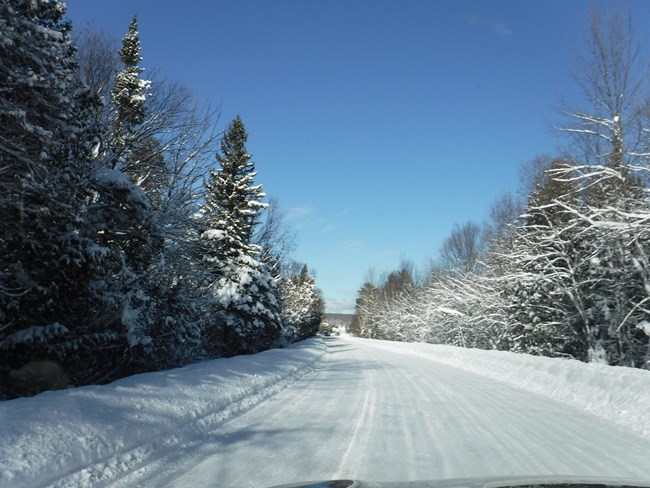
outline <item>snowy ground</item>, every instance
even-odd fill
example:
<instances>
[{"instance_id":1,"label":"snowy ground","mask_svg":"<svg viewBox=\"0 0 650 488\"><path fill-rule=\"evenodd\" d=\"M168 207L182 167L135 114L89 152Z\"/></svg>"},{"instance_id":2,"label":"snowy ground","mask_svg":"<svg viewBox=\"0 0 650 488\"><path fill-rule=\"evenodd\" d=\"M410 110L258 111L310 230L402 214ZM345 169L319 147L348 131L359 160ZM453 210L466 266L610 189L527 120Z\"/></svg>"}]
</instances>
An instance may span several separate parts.
<instances>
[{"instance_id":1,"label":"snowy ground","mask_svg":"<svg viewBox=\"0 0 650 488\"><path fill-rule=\"evenodd\" d=\"M402 344L346 338L316 338L283 350L268 351L257 355L207 362L172 371L135 376L108 385L50 392L31 398L0 402L0 486L80 486L143 487L176 486L261 487L301 480L349 477L380 480L420 479L504 475L581 475L647 479L650 454L650 372L585 364L579 362L420 344Z\"/></svg>"}]
</instances>

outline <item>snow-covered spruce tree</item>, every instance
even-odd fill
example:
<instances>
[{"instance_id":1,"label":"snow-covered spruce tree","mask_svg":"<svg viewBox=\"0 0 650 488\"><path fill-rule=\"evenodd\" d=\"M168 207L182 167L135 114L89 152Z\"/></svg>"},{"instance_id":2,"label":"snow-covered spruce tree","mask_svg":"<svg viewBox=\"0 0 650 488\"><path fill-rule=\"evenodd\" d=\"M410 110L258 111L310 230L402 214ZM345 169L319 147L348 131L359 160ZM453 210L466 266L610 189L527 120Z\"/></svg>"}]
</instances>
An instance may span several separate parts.
<instances>
[{"instance_id":1,"label":"snow-covered spruce tree","mask_svg":"<svg viewBox=\"0 0 650 488\"><path fill-rule=\"evenodd\" d=\"M92 128L96 143L94 150L94 177L98 193L90 208L97 227L92 230L119 255L115 261L121 261L135 273L144 273L159 253L162 245L162 239L154 223L153 211L150 198L136 180L134 168L151 153L158 161L161 155L154 150L157 144L155 140L144 140L137 135L146 113L145 104L145 90L150 84L140 78L140 45L137 28L137 21L134 17L123 40L120 55L125 68L116 75L110 94L113 111L107 126L105 117L98 116L93 119L98 124ZM102 112L102 108L98 107L96 112Z\"/></svg>"},{"instance_id":2,"label":"snow-covered spruce tree","mask_svg":"<svg viewBox=\"0 0 650 488\"><path fill-rule=\"evenodd\" d=\"M313 336L318 332L323 316L323 300L319 291L316 287L314 276L310 274L305 263L298 273L291 273L281 281L282 303L282 313L284 318L285 326L294 329L297 340L302 340Z\"/></svg>"},{"instance_id":3,"label":"snow-covered spruce tree","mask_svg":"<svg viewBox=\"0 0 650 488\"><path fill-rule=\"evenodd\" d=\"M205 184L205 202L203 209L201 244L209 292L213 298L213 313L206 331L206 349L213 354L234 354L258 351L269 347L281 334L281 306L275 279L264 262L260 260L261 248L251 242L260 211L267 206L261 200L265 195L260 184L256 186L254 164L246 149L247 134L240 117L236 117L225 132L217 158L221 168L211 172L209 180Z\"/></svg>"},{"instance_id":4,"label":"snow-covered spruce tree","mask_svg":"<svg viewBox=\"0 0 650 488\"><path fill-rule=\"evenodd\" d=\"M124 66L123 70L117 74L111 92L111 98L114 103L116 112L114 119L114 144L117 149L128 148L135 135L135 128L144 122L145 115L145 92L151 84L146 80L142 79L141 75L144 70L140 65L141 59L137 17L134 17L122 42L120 53L120 58Z\"/></svg>"},{"instance_id":5,"label":"snow-covered spruce tree","mask_svg":"<svg viewBox=\"0 0 650 488\"><path fill-rule=\"evenodd\" d=\"M75 372L86 367L77 363L94 346L110 343L115 336L101 326L95 327L91 319L98 313L99 304L88 290L101 278L99 270L105 261L103 250L84 234L87 206L93 195L89 177L91 166L85 142L84 114L88 106L85 91L77 81L69 24L63 21L64 5L56 0L35 2L18 0L2 0L0 4L0 125L2 131L0 138L0 376L30 360L49 358L60 360L74 383L80 379Z\"/></svg>"},{"instance_id":6,"label":"snow-covered spruce tree","mask_svg":"<svg viewBox=\"0 0 650 488\"><path fill-rule=\"evenodd\" d=\"M136 181L139 162L157 146L154 140L148 146L137 136L146 113L144 90L149 84L138 77L142 69L137 66L140 60L137 25L135 18L122 42L121 57L125 67L116 77L110 93L114 110L109 115L110 124L105 125L106 117L101 107L88 119L94 123L90 130L96 142L93 151L92 183L95 192L87 207L87 220L84 230L85 235L97 242L107 255L103 279L96 282L91 290L103 304L95 319L118 333L119 341L113 349L114 356L106 360L104 379L110 379L151 368L152 341L151 332L159 323L157 307L160 288L156 279L164 245L163 229L158 220L155 206L149 193Z\"/></svg>"},{"instance_id":7,"label":"snow-covered spruce tree","mask_svg":"<svg viewBox=\"0 0 650 488\"><path fill-rule=\"evenodd\" d=\"M78 57L80 76L89 86L92 93L105 102L94 110L94 126L99 128L101 145L97 147L97 166L125 173L131 180L120 177L132 190L145 197L142 201L147 204L145 225L151 236L145 241L153 244L152 248L142 247L149 264L145 273L137 273L134 280L125 282L144 290L147 302L137 305L137 320L141 322L152 342L145 357L135 357L131 350L124 356L139 360L147 368L165 368L183 365L205 356L202 350L200 333L205 316L204 290L201 284L200 254L195 250L198 239L194 216L202 196L202 185L217 141L222 137L215 129L214 114L209 106L201 106L188 88L162 79L153 79L144 99L144 118L142 122L129 128L128 147L118 148L114 141L118 113L117 102L111 95L116 76L127 71L120 57L120 43L102 33L87 31L79 39ZM107 191L92 209L99 214L105 211L113 219L111 191ZM126 40L138 34L131 29ZM101 236L107 236L107 230L102 230ZM136 101L141 100L135 89ZM117 239L111 237L111 242L118 243ZM114 273L116 277L126 274Z\"/></svg>"},{"instance_id":8,"label":"snow-covered spruce tree","mask_svg":"<svg viewBox=\"0 0 650 488\"><path fill-rule=\"evenodd\" d=\"M120 170L130 175L134 183L142 188L155 205L160 206L160 191L169 173L165 160L161 142L156 138L156 134L150 132L144 126L152 120L148 113L147 100L150 94L151 82L142 78L144 68L139 65L142 60L137 18L134 17L122 41L122 46L119 53L123 68L116 76L110 94L114 109L112 146L117 156L116 161Z\"/></svg>"},{"instance_id":9,"label":"snow-covered spruce tree","mask_svg":"<svg viewBox=\"0 0 650 488\"><path fill-rule=\"evenodd\" d=\"M548 161L546 169L538 174L533 182L522 224L514 229L515 239L507 257L512 267L501 279L509 306L508 335L509 348L514 351L551 356L568 356L585 360L588 348L588 324L584 324L584 308L575 273L581 259L579 229L571 225L571 217L559 203L578 204L577 186L571 182L555 178L554 171L571 167L570 162L559 159Z\"/></svg>"}]
</instances>

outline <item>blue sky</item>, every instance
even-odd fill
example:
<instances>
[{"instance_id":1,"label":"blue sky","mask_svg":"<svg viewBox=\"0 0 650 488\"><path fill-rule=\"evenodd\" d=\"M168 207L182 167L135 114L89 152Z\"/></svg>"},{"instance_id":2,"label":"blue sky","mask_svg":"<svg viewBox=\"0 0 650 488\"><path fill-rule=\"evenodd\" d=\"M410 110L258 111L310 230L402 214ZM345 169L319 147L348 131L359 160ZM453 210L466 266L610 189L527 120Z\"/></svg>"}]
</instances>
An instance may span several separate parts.
<instances>
[{"instance_id":1,"label":"blue sky","mask_svg":"<svg viewBox=\"0 0 650 488\"><path fill-rule=\"evenodd\" d=\"M298 238L294 257L316 271L318 286L323 290L328 311L350 311L368 269L373 266L379 274L396 268L404 258L424 267L434 257L455 223L483 220L492 201L505 191L516 191L520 165L542 153L553 153L561 142L552 129L559 98L573 99L578 95L570 74L576 54L585 44L589 4L587 0L493 1L276 0L180 1L150 0L68 0L68 16L77 30L89 26L121 39L134 15L138 15L144 67L159 69L165 77L185 83L199 97L221 107L222 128L239 113L249 133L248 148L256 163L258 179L268 194L278 200ZM639 38L647 44L650 24L650 2L631 3Z\"/></svg>"}]
</instances>

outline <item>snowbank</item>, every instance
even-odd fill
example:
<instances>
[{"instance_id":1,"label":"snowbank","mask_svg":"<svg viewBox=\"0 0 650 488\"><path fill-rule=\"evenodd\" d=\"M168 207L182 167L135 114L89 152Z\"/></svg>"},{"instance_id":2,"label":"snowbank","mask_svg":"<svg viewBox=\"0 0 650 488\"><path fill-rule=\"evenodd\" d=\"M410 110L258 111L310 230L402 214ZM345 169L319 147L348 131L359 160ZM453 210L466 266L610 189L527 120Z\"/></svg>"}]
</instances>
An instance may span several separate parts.
<instances>
[{"instance_id":1,"label":"snowbank","mask_svg":"<svg viewBox=\"0 0 650 488\"><path fill-rule=\"evenodd\" d=\"M105 462L105 470L112 470L116 476L122 466L132 466L163 442L172 445L183 441L183 429L207 430L271 396L310 371L327 350L323 340L314 339L284 349L267 351L253 356L244 356L205 362L169 371L137 375L102 386L93 386L44 393L36 397L0 402L0 487L43 486L90 465ZM93 484L90 478L86 484Z\"/></svg>"},{"instance_id":2,"label":"snowbank","mask_svg":"<svg viewBox=\"0 0 650 488\"><path fill-rule=\"evenodd\" d=\"M419 355L448 365L507 383L511 385L575 407L634 431L643 437L650 439L650 371L621 367L616 367L567 359L548 358L500 351L489 351L419 343L401 343L381 341L373 341L374 345L396 352Z\"/></svg>"}]
</instances>

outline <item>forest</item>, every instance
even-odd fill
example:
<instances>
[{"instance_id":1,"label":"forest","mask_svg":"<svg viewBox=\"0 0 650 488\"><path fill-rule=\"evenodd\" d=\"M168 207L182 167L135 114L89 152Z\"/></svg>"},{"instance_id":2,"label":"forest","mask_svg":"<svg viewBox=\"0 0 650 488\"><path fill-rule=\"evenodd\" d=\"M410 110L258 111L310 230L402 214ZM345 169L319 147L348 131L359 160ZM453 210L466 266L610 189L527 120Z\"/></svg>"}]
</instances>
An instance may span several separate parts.
<instances>
[{"instance_id":1,"label":"forest","mask_svg":"<svg viewBox=\"0 0 650 488\"><path fill-rule=\"evenodd\" d=\"M556 154L540 155L522 167L520 191L496 198L484 223L468 222L456 225L442 245L437 259L424 270L418 270L407 260L396 270L378 277L371 271L359 291L352 331L361 336L400 341L417 341L473 348L502 350L640 368L650 369L650 203L647 196L650 171L650 97L648 89L648 62L634 33L631 12L615 3L615 7L603 14L594 8L589 15L589 45L576 59L574 77L583 99L560 102L558 121L552 124L564 144Z\"/></svg>"},{"instance_id":2,"label":"forest","mask_svg":"<svg viewBox=\"0 0 650 488\"><path fill-rule=\"evenodd\" d=\"M291 262L292 233L285 223L279 205L265 195L246 145L248 135L241 117L234 118L223 131L217 129L218 112L198 102L189 89L175 82L144 77L137 18L133 19L120 43L98 32L87 31L73 40L71 23L65 19L65 4L59 1L0 0L0 400L30 395L47 388L106 383L134 373L166 369L214 358L253 353L305 339L317 333L325 303L306 264Z\"/></svg>"}]
</instances>

